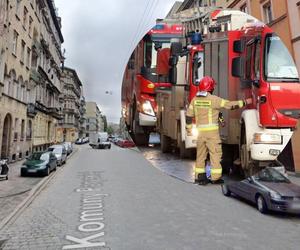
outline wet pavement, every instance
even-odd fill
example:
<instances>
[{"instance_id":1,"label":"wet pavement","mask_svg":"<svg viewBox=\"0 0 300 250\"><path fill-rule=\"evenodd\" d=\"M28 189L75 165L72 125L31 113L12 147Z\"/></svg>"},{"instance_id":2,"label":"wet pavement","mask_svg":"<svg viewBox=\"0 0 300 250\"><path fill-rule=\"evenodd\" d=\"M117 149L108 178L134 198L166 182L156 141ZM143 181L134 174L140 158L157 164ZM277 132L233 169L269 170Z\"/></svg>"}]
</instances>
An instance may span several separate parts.
<instances>
[{"instance_id":1,"label":"wet pavement","mask_svg":"<svg viewBox=\"0 0 300 250\"><path fill-rule=\"evenodd\" d=\"M139 149L147 160L155 167L168 175L181 180L185 182L192 183L194 182L194 169L195 159L182 159L175 153L161 153L159 146L155 147L139 147ZM225 175L224 180L227 181L238 181L242 180L241 176L232 175L230 177ZM300 178L295 176L294 173L289 173L288 178L294 183L300 185Z\"/></svg>"}]
</instances>

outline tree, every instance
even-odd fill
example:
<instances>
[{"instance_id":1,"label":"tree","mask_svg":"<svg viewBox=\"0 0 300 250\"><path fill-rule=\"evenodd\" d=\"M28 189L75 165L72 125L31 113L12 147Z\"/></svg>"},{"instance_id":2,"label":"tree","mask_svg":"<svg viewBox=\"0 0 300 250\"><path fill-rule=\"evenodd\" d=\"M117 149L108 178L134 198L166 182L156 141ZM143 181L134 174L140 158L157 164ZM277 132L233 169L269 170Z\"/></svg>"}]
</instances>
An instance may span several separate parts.
<instances>
[{"instance_id":1,"label":"tree","mask_svg":"<svg viewBox=\"0 0 300 250\"><path fill-rule=\"evenodd\" d=\"M108 132L107 129L108 129L107 120L105 115L102 116L102 117L104 128L104 132Z\"/></svg>"},{"instance_id":2,"label":"tree","mask_svg":"<svg viewBox=\"0 0 300 250\"><path fill-rule=\"evenodd\" d=\"M112 135L114 132L114 130L112 126L110 124L107 128L107 131L106 132L110 135Z\"/></svg>"}]
</instances>

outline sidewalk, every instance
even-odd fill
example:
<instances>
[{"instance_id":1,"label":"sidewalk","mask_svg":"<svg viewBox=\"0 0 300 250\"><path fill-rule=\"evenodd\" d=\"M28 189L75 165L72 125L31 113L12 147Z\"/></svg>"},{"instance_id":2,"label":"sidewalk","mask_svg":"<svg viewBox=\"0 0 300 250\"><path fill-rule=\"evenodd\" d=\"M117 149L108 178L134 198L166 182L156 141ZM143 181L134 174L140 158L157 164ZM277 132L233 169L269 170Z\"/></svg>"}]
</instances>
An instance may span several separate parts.
<instances>
[{"instance_id":1,"label":"sidewalk","mask_svg":"<svg viewBox=\"0 0 300 250\"><path fill-rule=\"evenodd\" d=\"M30 190L42 180L42 177L20 177L20 169L24 161L24 160L9 165L9 173L8 180L0 181L0 222L14 210L29 194Z\"/></svg>"},{"instance_id":2,"label":"sidewalk","mask_svg":"<svg viewBox=\"0 0 300 250\"><path fill-rule=\"evenodd\" d=\"M9 171L8 180L0 181L0 224L8 216L27 198L32 195L30 191L40 183L45 177L38 176L34 176L20 177L20 169L25 160L23 160L9 165ZM68 159L76 153L78 149L74 148L73 152L68 158ZM56 172L51 172L50 176L51 176Z\"/></svg>"}]
</instances>

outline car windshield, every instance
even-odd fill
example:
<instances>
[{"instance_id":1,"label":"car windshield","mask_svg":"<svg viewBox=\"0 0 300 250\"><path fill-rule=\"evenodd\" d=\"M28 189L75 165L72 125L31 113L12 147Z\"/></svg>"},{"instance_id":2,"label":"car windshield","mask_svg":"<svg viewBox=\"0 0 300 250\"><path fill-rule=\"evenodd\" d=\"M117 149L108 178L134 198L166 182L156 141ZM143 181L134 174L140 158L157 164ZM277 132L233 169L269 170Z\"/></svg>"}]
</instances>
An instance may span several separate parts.
<instances>
[{"instance_id":1,"label":"car windshield","mask_svg":"<svg viewBox=\"0 0 300 250\"><path fill-rule=\"evenodd\" d=\"M281 40L277 35L273 34L266 37L265 58L265 76L268 81L295 81L295 82L299 81L299 77L296 66L288 50Z\"/></svg>"},{"instance_id":2,"label":"car windshield","mask_svg":"<svg viewBox=\"0 0 300 250\"><path fill-rule=\"evenodd\" d=\"M44 154L40 152L36 152L38 153L34 153L27 159L30 160L40 160L42 155Z\"/></svg>"},{"instance_id":3,"label":"car windshield","mask_svg":"<svg viewBox=\"0 0 300 250\"><path fill-rule=\"evenodd\" d=\"M41 155L40 160L44 161L48 161L49 159L49 153L45 153Z\"/></svg>"},{"instance_id":4,"label":"car windshield","mask_svg":"<svg viewBox=\"0 0 300 250\"><path fill-rule=\"evenodd\" d=\"M48 151L50 151L54 153L55 154L61 154L62 150L62 148L49 148Z\"/></svg>"},{"instance_id":5,"label":"car windshield","mask_svg":"<svg viewBox=\"0 0 300 250\"><path fill-rule=\"evenodd\" d=\"M271 168L268 168L264 169L259 172L254 176L255 180L266 182L277 182L288 183L290 182L286 177L276 170Z\"/></svg>"}]
</instances>

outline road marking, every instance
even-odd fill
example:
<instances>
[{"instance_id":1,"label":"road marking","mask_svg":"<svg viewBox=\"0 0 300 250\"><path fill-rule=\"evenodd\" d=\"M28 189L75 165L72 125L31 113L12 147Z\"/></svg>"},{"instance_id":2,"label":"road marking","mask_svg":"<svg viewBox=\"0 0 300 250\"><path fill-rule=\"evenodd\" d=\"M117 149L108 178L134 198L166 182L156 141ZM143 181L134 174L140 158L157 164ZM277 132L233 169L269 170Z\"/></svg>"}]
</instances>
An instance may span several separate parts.
<instances>
[{"instance_id":1,"label":"road marking","mask_svg":"<svg viewBox=\"0 0 300 250\"><path fill-rule=\"evenodd\" d=\"M83 248L102 247L106 247L106 243L101 237L105 236L104 228L105 230L104 215L104 198L108 197L108 194L101 193L101 188L103 184L103 180L100 172L82 172L78 174L81 179L81 186L74 191L81 194L81 203L79 219L80 224L77 228L80 233L95 233L86 237L82 238L75 237L70 235L66 235L66 240L71 241L73 244L66 245L61 249L74 249ZM99 241L94 241L97 239Z\"/></svg>"}]
</instances>

